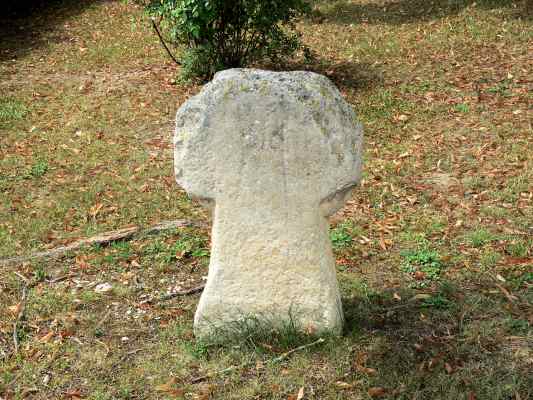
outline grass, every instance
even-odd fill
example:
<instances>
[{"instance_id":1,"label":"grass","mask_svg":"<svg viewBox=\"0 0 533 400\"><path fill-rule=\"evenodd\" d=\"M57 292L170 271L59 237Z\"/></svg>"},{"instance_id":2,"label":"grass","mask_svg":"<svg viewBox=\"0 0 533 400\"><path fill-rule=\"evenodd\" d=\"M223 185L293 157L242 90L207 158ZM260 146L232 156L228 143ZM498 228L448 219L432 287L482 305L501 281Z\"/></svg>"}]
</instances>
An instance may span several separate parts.
<instances>
[{"instance_id":1,"label":"grass","mask_svg":"<svg viewBox=\"0 0 533 400\"><path fill-rule=\"evenodd\" d=\"M19 120L23 118L27 113L27 109L25 105L21 102L15 99L7 98L2 98L0 101L0 123L9 123L10 121Z\"/></svg>"},{"instance_id":2,"label":"grass","mask_svg":"<svg viewBox=\"0 0 533 400\"><path fill-rule=\"evenodd\" d=\"M533 150L529 79L532 30L519 1L316 1L313 18L299 23L304 42L316 53L316 61L297 60L286 68L312 69L332 78L365 126L365 171L362 186L343 210L333 217L331 235L346 320L344 335L295 353L278 363L271 362L286 351L316 339L289 329L279 331L252 321L238 329L246 338L228 345L196 342L191 328L198 295L148 302L168 292L198 286L207 274L210 240L208 228L187 228L81 250L56 260L34 261L2 269L0 282L0 396L9 399L174 399L296 399L301 392L305 399L526 399L533 396L531 373L533 254ZM144 226L175 218L208 222L207 213L188 199L173 179L171 134L175 109L201 87L175 83L176 72L137 7L121 2L52 2L39 13L0 26L23 27L1 37L0 58L0 257L15 256L54 247L86 236L134 224ZM14 356L12 335L23 286L22 275L30 286L23 320L18 325L19 353ZM243 364L238 368L194 384L195 377ZM113 288L100 294L94 287L107 282Z\"/></svg>"}]
</instances>

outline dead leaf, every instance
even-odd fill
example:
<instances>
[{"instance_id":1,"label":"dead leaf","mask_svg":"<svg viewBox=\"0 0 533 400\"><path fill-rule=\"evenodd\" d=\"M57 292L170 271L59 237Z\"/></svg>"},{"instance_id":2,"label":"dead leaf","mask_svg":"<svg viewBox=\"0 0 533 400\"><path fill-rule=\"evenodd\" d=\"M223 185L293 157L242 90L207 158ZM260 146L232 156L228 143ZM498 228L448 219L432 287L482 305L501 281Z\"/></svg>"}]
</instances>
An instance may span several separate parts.
<instances>
[{"instance_id":1,"label":"dead leaf","mask_svg":"<svg viewBox=\"0 0 533 400\"><path fill-rule=\"evenodd\" d=\"M80 390L70 390L65 393L65 399L74 400L79 400L83 398L84 397L81 392Z\"/></svg>"},{"instance_id":2,"label":"dead leaf","mask_svg":"<svg viewBox=\"0 0 533 400\"><path fill-rule=\"evenodd\" d=\"M75 257L75 263L79 268L84 269L84 270L89 268L89 264L87 263L88 257L85 255L79 255Z\"/></svg>"},{"instance_id":3,"label":"dead leaf","mask_svg":"<svg viewBox=\"0 0 533 400\"><path fill-rule=\"evenodd\" d=\"M383 236L381 236L379 242L380 247L385 251L387 251L387 247Z\"/></svg>"},{"instance_id":4,"label":"dead leaf","mask_svg":"<svg viewBox=\"0 0 533 400\"><path fill-rule=\"evenodd\" d=\"M373 398L377 398L382 397L386 395L386 389L385 389L381 387L370 387L367 392L369 396Z\"/></svg>"},{"instance_id":5,"label":"dead leaf","mask_svg":"<svg viewBox=\"0 0 533 400\"><path fill-rule=\"evenodd\" d=\"M165 393L174 396L183 396L184 394L184 390L176 387L177 381L175 377L172 377L169 381L163 384L156 386L155 389L158 392Z\"/></svg>"},{"instance_id":6,"label":"dead leaf","mask_svg":"<svg viewBox=\"0 0 533 400\"><path fill-rule=\"evenodd\" d=\"M377 370L359 365L355 364L357 365L355 367L358 372L363 373L367 375L373 375L377 374Z\"/></svg>"},{"instance_id":7,"label":"dead leaf","mask_svg":"<svg viewBox=\"0 0 533 400\"><path fill-rule=\"evenodd\" d=\"M512 257L508 257L505 259L505 263L508 265L526 265L533 264L533 258L526 258Z\"/></svg>"},{"instance_id":8,"label":"dead leaf","mask_svg":"<svg viewBox=\"0 0 533 400\"><path fill-rule=\"evenodd\" d=\"M421 293L412 297L411 300L425 300L431 298L431 295L429 294Z\"/></svg>"},{"instance_id":9,"label":"dead leaf","mask_svg":"<svg viewBox=\"0 0 533 400\"><path fill-rule=\"evenodd\" d=\"M424 272L420 271L416 271L414 274L415 281L416 280L424 280L426 278L426 274Z\"/></svg>"},{"instance_id":10,"label":"dead leaf","mask_svg":"<svg viewBox=\"0 0 533 400\"><path fill-rule=\"evenodd\" d=\"M421 344L417 343L416 343L413 345L417 351L422 352L423 350L423 346Z\"/></svg>"},{"instance_id":11,"label":"dead leaf","mask_svg":"<svg viewBox=\"0 0 533 400\"><path fill-rule=\"evenodd\" d=\"M12 314L14 315L18 315L21 309L22 305L23 304L19 303L18 304L11 306L8 307L8 311Z\"/></svg>"},{"instance_id":12,"label":"dead leaf","mask_svg":"<svg viewBox=\"0 0 533 400\"><path fill-rule=\"evenodd\" d=\"M304 397L304 387L301 387L298 392L296 399L297 400L302 400Z\"/></svg>"},{"instance_id":13,"label":"dead leaf","mask_svg":"<svg viewBox=\"0 0 533 400\"><path fill-rule=\"evenodd\" d=\"M354 386L346 382L340 381L338 381L334 384L339 388L345 390L345 389L349 389L353 387Z\"/></svg>"},{"instance_id":14,"label":"dead leaf","mask_svg":"<svg viewBox=\"0 0 533 400\"><path fill-rule=\"evenodd\" d=\"M410 118L407 115L403 114L400 115L396 118L400 121L404 122L408 120Z\"/></svg>"},{"instance_id":15,"label":"dead leaf","mask_svg":"<svg viewBox=\"0 0 533 400\"><path fill-rule=\"evenodd\" d=\"M55 334L55 332L53 331L51 331L49 332L39 339L40 341L45 343L49 341Z\"/></svg>"},{"instance_id":16,"label":"dead leaf","mask_svg":"<svg viewBox=\"0 0 533 400\"><path fill-rule=\"evenodd\" d=\"M74 332L72 330L66 329L64 329L60 331L59 334L62 340L63 339L70 337L74 335Z\"/></svg>"},{"instance_id":17,"label":"dead leaf","mask_svg":"<svg viewBox=\"0 0 533 400\"><path fill-rule=\"evenodd\" d=\"M104 203L98 203L96 204L90 208L89 213L90 216L94 218L96 218L97 214L100 212L104 205L102 204Z\"/></svg>"}]
</instances>

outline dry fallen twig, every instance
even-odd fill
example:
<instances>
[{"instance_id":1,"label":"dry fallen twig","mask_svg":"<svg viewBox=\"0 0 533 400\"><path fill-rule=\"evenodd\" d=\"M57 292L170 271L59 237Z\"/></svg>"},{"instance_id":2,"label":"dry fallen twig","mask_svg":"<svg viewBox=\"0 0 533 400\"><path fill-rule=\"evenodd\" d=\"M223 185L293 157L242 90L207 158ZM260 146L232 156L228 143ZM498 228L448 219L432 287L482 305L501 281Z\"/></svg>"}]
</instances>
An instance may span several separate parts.
<instances>
[{"instance_id":1,"label":"dry fallen twig","mask_svg":"<svg viewBox=\"0 0 533 400\"><path fill-rule=\"evenodd\" d=\"M185 290L181 291L173 292L165 295L160 298L159 301L166 301L176 297L189 295L194 294L201 292L202 292L205 287L205 284L202 284L202 285Z\"/></svg>"},{"instance_id":2,"label":"dry fallen twig","mask_svg":"<svg viewBox=\"0 0 533 400\"><path fill-rule=\"evenodd\" d=\"M501 285L497 283L493 284L501 291L510 303L515 303L516 300L518 300L518 298L509 292L506 288Z\"/></svg>"},{"instance_id":3,"label":"dry fallen twig","mask_svg":"<svg viewBox=\"0 0 533 400\"><path fill-rule=\"evenodd\" d=\"M315 341L311 343L297 347L277 357L272 360L274 362L278 362L282 361L288 357L292 354L298 351L304 350L305 349L325 342L325 338L320 338Z\"/></svg>"},{"instance_id":4,"label":"dry fallen twig","mask_svg":"<svg viewBox=\"0 0 533 400\"><path fill-rule=\"evenodd\" d=\"M79 240L67 245L57 247L47 251L39 252L23 256L4 259L0 259L0 267L3 267L32 260L34 259L60 256L70 251L74 251L86 246L107 244L119 240L127 240L137 236L156 234L163 231L190 226L204 226L200 223L186 220L175 220L173 221L166 221L155 225L143 230L136 226L103 233L90 238Z\"/></svg>"},{"instance_id":5,"label":"dry fallen twig","mask_svg":"<svg viewBox=\"0 0 533 400\"><path fill-rule=\"evenodd\" d=\"M191 381L193 384L201 382L212 377L230 372L244 367L252 363L254 361L250 360L235 366L233 366L217 371L192 379ZM273 359L272 358L272 363L276 363L282 361L287 358L294 353L308 348L325 342L325 338L320 338L315 341L311 343L297 347L288 351Z\"/></svg>"}]
</instances>

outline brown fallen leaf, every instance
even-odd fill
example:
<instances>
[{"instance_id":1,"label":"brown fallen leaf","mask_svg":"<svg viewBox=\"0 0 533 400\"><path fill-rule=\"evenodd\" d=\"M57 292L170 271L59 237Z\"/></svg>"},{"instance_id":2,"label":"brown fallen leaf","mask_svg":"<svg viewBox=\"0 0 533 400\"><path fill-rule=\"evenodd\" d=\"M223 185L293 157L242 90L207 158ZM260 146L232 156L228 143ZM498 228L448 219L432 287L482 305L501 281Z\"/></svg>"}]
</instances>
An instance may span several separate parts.
<instances>
[{"instance_id":1,"label":"brown fallen leaf","mask_svg":"<svg viewBox=\"0 0 533 400\"><path fill-rule=\"evenodd\" d=\"M360 372L361 372L368 375L375 375L379 372L373 368L363 367L361 367L359 371Z\"/></svg>"},{"instance_id":2,"label":"brown fallen leaf","mask_svg":"<svg viewBox=\"0 0 533 400\"><path fill-rule=\"evenodd\" d=\"M414 274L415 281L416 280L424 280L426 278L426 274L424 272L420 271L416 271Z\"/></svg>"},{"instance_id":3,"label":"brown fallen leaf","mask_svg":"<svg viewBox=\"0 0 533 400\"><path fill-rule=\"evenodd\" d=\"M105 205L102 203L98 203L96 204L90 208L89 213L89 214L92 218L96 218L96 217L103 207Z\"/></svg>"},{"instance_id":4,"label":"brown fallen leaf","mask_svg":"<svg viewBox=\"0 0 533 400\"><path fill-rule=\"evenodd\" d=\"M88 260L88 256L84 255L79 255L75 257L75 263L77 267L84 270L89 268L90 266L87 261Z\"/></svg>"},{"instance_id":5,"label":"brown fallen leaf","mask_svg":"<svg viewBox=\"0 0 533 400\"><path fill-rule=\"evenodd\" d=\"M387 251L387 247L383 236L381 236L379 242L379 244L382 250Z\"/></svg>"},{"instance_id":6,"label":"brown fallen leaf","mask_svg":"<svg viewBox=\"0 0 533 400\"><path fill-rule=\"evenodd\" d=\"M70 390L65 393L65 397L63 398L70 400L79 400L83 398L84 398L80 390Z\"/></svg>"},{"instance_id":7,"label":"brown fallen leaf","mask_svg":"<svg viewBox=\"0 0 533 400\"><path fill-rule=\"evenodd\" d=\"M54 331L50 331L39 339L40 341L45 343L49 341L55 334L55 332Z\"/></svg>"},{"instance_id":8,"label":"brown fallen leaf","mask_svg":"<svg viewBox=\"0 0 533 400\"><path fill-rule=\"evenodd\" d=\"M385 396L387 391L384 388L380 387L370 387L367 392L369 396L373 398L377 398Z\"/></svg>"},{"instance_id":9,"label":"brown fallen leaf","mask_svg":"<svg viewBox=\"0 0 533 400\"><path fill-rule=\"evenodd\" d=\"M353 387L354 386L346 382L341 381L337 381L335 384L337 387L344 390L345 389L349 389Z\"/></svg>"},{"instance_id":10,"label":"brown fallen leaf","mask_svg":"<svg viewBox=\"0 0 533 400\"><path fill-rule=\"evenodd\" d=\"M298 392L296 399L297 400L302 400L304 397L304 387L301 387Z\"/></svg>"},{"instance_id":11,"label":"brown fallen leaf","mask_svg":"<svg viewBox=\"0 0 533 400\"><path fill-rule=\"evenodd\" d=\"M355 367L358 372L363 373L367 375L373 375L377 374L377 370L372 368L365 367L361 365L357 365L357 363Z\"/></svg>"},{"instance_id":12,"label":"brown fallen leaf","mask_svg":"<svg viewBox=\"0 0 533 400\"><path fill-rule=\"evenodd\" d=\"M161 384L155 387L155 390L158 392L165 393L174 396L183 396L184 394L184 390L176 387L177 381L175 377L172 377L169 381L163 384Z\"/></svg>"},{"instance_id":13,"label":"brown fallen leaf","mask_svg":"<svg viewBox=\"0 0 533 400\"><path fill-rule=\"evenodd\" d=\"M18 315L21 309L22 305L23 304L19 303L18 304L11 306L8 307L9 314L10 313L14 315Z\"/></svg>"}]
</instances>

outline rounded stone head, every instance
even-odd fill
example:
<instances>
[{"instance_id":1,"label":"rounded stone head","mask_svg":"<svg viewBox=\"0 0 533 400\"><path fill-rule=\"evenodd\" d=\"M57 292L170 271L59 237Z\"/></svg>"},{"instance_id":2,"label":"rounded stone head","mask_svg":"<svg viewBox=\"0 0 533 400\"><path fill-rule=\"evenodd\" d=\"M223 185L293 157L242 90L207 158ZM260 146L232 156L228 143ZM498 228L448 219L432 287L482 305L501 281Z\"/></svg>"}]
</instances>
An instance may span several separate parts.
<instances>
[{"instance_id":1,"label":"rounded stone head","mask_svg":"<svg viewBox=\"0 0 533 400\"><path fill-rule=\"evenodd\" d=\"M250 196L250 202L262 198L275 202L286 202L296 198L319 207L323 215L329 215L343 205L346 195L359 183L361 171L362 130L350 105L346 103L337 89L326 77L310 72L273 72L249 69L233 69L218 73L212 82L205 86L201 92L186 102L178 111L174 138L176 180L192 197L213 204L224 198L228 200Z\"/></svg>"}]
</instances>

